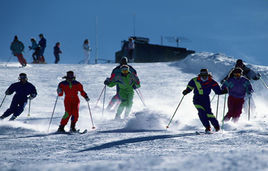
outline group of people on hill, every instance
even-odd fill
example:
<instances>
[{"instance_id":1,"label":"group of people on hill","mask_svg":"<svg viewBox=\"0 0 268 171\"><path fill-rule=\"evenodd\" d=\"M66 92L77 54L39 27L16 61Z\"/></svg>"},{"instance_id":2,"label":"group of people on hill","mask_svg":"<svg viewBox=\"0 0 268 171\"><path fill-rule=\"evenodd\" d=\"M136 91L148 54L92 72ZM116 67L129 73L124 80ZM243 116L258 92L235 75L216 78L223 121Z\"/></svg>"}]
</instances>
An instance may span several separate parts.
<instances>
[{"instance_id":1,"label":"group of people on hill","mask_svg":"<svg viewBox=\"0 0 268 171\"><path fill-rule=\"evenodd\" d=\"M45 63L44 52L45 52L46 44L46 39L45 39L43 34L39 34L39 37L40 39L38 43L36 41L34 38L31 38L31 46L29 46L29 50L33 50L34 51L32 55L33 61L33 63ZM11 42L10 50L11 50L13 55L16 56L17 56L18 60L23 67L24 67L27 65L27 61L26 60L23 56L24 49L24 45L18 38L18 36L14 36L14 39L12 43Z\"/></svg>"},{"instance_id":2,"label":"group of people on hill","mask_svg":"<svg viewBox=\"0 0 268 171\"><path fill-rule=\"evenodd\" d=\"M125 109L125 118L128 117L132 107L133 102L134 90L140 87L140 82L136 72L133 68L127 64L127 58L122 58L120 65L113 70L110 78L105 79L104 84L110 87L116 86L117 90L116 97L120 100L120 104L117 110L116 114L115 119L121 119L121 114ZM66 75L62 78L66 79L58 84L57 92L58 96L62 96L65 94L64 102L65 110L64 116L62 118L58 130L60 132L65 132L65 127L71 116L71 122L70 131L77 132L76 125L77 120L78 122L79 112L79 105L80 101L78 95L78 91L84 97L87 102L90 100L87 94L84 90L82 84L75 79L74 71L68 71ZM14 96L10 106L4 113L0 118L3 119L11 115L13 116L8 120L15 120L23 111L27 103L27 99L32 100L37 96L37 92L35 86L29 82L26 74L22 72L19 76L19 82L13 84L6 90L5 94L10 95L16 92Z\"/></svg>"},{"instance_id":3,"label":"group of people on hill","mask_svg":"<svg viewBox=\"0 0 268 171\"><path fill-rule=\"evenodd\" d=\"M44 53L47 45L46 40L43 34L39 34L39 37L40 39L38 43L37 42L34 37L30 39L31 42L31 44L28 49L33 51L32 55L33 61L32 63L37 64L42 64L46 63L45 60ZM13 37L15 38L14 39L11 44L10 49L11 50L13 55L17 57L20 64L24 67L27 65L27 62L23 55L24 49L24 44L19 40L17 35ZM83 63L88 64L90 63L90 53L92 50L91 46L90 48L90 43L88 39L86 39L83 44L82 46L83 48L85 58ZM56 42L55 46L53 48L53 53L55 57L55 62L53 63L57 64L60 60L60 55L62 52L62 50L60 48L61 43L60 42Z\"/></svg>"},{"instance_id":4,"label":"group of people on hill","mask_svg":"<svg viewBox=\"0 0 268 171\"><path fill-rule=\"evenodd\" d=\"M211 73L208 72L208 69L201 69L197 77L190 80L186 88L182 93L185 96L192 91L194 92L193 103L197 110L201 122L205 128L205 132L210 132L211 128L210 124L212 124L216 131L220 131L220 126L218 120L211 111L210 98L209 96L212 90L218 95L229 93L228 102L228 112L224 117L224 121L228 121L232 118L233 122L237 122L242 112L242 108L244 103L244 99L246 95L250 96L253 92L252 86L249 80L256 80L260 79L260 74L256 73L244 65L242 60L240 59L236 61L236 65L221 82L222 86L220 87L218 83L213 79ZM140 82L135 69L127 63L128 59L124 56L121 60L119 65L113 69L110 77L105 79L104 85L110 87L116 87L116 93L112 98L107 108L108 111L117 103L117 110L115 117L116 121L121 119L121 115L125 110L124 118L129 117L133 102L134 90L140 87ZM62 77L66 80L59 83L57 90L58 96L63 96L65 94L64 104L65 108L65 112L58 129L59 132L65 132L64 128L68 122L68 121L71 116L71 131L76 131L76 124L79 114L79 102L78 93L79 91L86 101L90 100L81 83L75 80L75 76L73 71L68 71L66 76ZM28 82L27 76L24 72L19 75L19 82L13 84L6 90L5 94L10 95L14 92L16 92L11 103L10 107L0 118L3 119L13 114L10 120L13 120L22 113L27 102L27 98L31 100L36 97L37 93L36 89L32 84Z\"/></svg>"}]
</instances>

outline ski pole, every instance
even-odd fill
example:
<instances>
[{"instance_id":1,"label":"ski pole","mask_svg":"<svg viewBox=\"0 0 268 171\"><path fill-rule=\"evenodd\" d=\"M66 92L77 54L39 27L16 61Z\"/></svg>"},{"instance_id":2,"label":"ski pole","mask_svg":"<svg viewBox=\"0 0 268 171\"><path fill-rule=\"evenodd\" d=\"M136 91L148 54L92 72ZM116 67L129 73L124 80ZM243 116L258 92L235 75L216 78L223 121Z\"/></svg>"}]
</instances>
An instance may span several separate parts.
<instances>
[{"instance_id":1,"label":"ski pole","mask_svg":"<svg viewBox=\"0 0 268 171\"><path fill-rule=\"evenodd\" d=\"M5 93L5 95L0 105L0 109L2 105L3 104L5 99L7 95Z\"/></svg>"},{"instance_id":2,"label":"ski pole","mask_svg":"<svg viewBox=\"0 0 268 171\"><path fill-rule=\"evenodd\" d=\"M215 93L210 102L211 104L214 99L216 95Z\"/></svg>"},{"instance_id":3,"label":"ski pole","mask_svg":"<svg viewBox=\"0 0 268 171\"><path fill-rule=\"evenodd\" d=\"M106 86L107 85L105 85L101 92L101 93L96 103L96 107L103 93Z\"/></svg>"},{"instance_id":4,"label":"ski pole","mask_svg":"<svg viewBox=\"0 0 268 171\"><path fill-rule=\"evenodd\" d=\"M217 102L216 115L216 120L218 116L218 112L219 102L219 94L217 98Z\"/></svg>"},{"instance_id":5,"label":"ski pole","mask_svg":"<svg viewBox=\"0 0 268 171\"><path fill-rule=\"evenodd\" d=\"M91 110L89 104L89 102L87 102L90 116L92 125L92 129L96 129L95 128L93 121Z\"/></svg>"},{"instance_id":6,"label":"ski pole","mask_svg":"<svg viewBox=\"0 0 268 171\"><path fill-rule=\"evenodd\" d=\"M146 107L146 104L145 104L143 99L140 93L139 94L139 90L138 92L135 88L135 90L139 97L145 107Z\"/></svg>"},{"instance_id":7,"label":"ski pole","mask_svg":"<svg viewBox=\"0 0 268 171\"><path fill-rule=\"evenodd\" d=\"M225 112L226 100L227 95L225 93L224 99L224 103L223 114L222 124L222 128L223 130L224 122L224 116Z\"/></svg>"},{"instance_id":8,"label":"ski pole","mask_svg":"<svg viewBox=\"0 0 268 171\"><path fill-rule=\"evenodd\" d=\"M49 130L52 120L54 113L57 102L59 96L57 96L56 99L53 109L53 110L50 120L48 130L49 133Z\"/></svg>"},{"instance_id":9,"label":"ski pole","mask_svg":"<svg viewBox=\"0 0 268 171\"><path fill-rule=\"evenodd\" d=\"M8 59L8 61L6 63L5 67L7 67L7 65L10 61L12 57L11 55Z\"/></svg>"},{"instance_id":10,"label":"ski pole","mask_svg":"<svg viewBox=\"0 0 268 171\"><path fill-rule=\"evenodd\" d=\"M103 102L102 115L103 117L104 109L105 102L106 90L106 84L104 87L104 93Z\"/></svg>"},{"instance_id":11,"label":"ski pole","mask_svg":"<svg viewBox=\"0 0 268 171\"><path fill-rule=\"evenodd\" d=\"M29 98L29 102L28 115L26 116L30 117L30 112L31 104L31 100Z\"/></svg>"},{"instance_id":12,"label":"ski pole","mask_svg":"<svg viewBox=\"0 0 268 171\"><path fill-rule=\"evenodd\" d=\"M268 86L262 78L260 78L266 88L268 88Z\"/></svg>"},{"instance_id":13,"label":"ski pole","mask_svg":"<svg viewBox=\"0 0 268 171\"><path fill-rule=\"evenodd\" d=\"M169 128L169 126L177 111L179 107L182 102L183 99L185 95L184 94L180 101L175 111L168 124L166 127L167 128Z\"/></svg>"},{"instance_id":14,"label":"ski pole","mask_svg":"<svg viewBox=\"0 0 268 171\"><path fill-rule=\"evenodd\" d=\"M248 103L249 103L248 116L248 122L250 119L250 101L251 97L249 95Z\"/></svg>"}]
</instances>

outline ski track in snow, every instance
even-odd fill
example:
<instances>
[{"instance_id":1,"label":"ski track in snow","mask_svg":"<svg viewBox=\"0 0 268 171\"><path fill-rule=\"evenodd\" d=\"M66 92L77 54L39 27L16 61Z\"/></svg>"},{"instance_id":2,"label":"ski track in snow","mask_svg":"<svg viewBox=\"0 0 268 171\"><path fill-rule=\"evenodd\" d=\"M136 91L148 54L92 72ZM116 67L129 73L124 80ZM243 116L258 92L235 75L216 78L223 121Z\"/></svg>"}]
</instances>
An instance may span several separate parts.
<instances>
[{"instance_id":1,"label":"ski track in snow","mask_svg":"<svg viewBox=\"0 0 268 171\"><path fill-rule=\"evenodd\" d=\"M219 82L234 65L235 59L227 57L221 54L205 53L199 53L187 57L184 61L165 63L131 64L138 72L141 82L141 91L148 108L145 108L137 95L135 95L133 109L129 119L114 122L115 111L111 112L105 111L102 117L102 98L96 107L96 102L104 86L103 81L109 76L112 69L117 64L77 65L50 64L44 65L30 65L21 69L17 63L0 63L1 74L0 79L2 96L9 85L17 81L18 74L22 72L27 73L30 82L36 86L39 95L31 102L31 116L27 118L28 104L24 111L15 122L0 121L0 170L104 170L246 170L268 170L268 144L267 104L268 90L263 85L261 81L252 82L255 92L253 96L255 109L251 113L251 120L247 122L247 112L246 107L237 125L230 122L224 124L224 131L210 135L203 134L198 135L194 132L204 130L197 116L197 112L192 103L192 93L185 97L168 130L165 128L176 107L189 80L195 76L201 68L208 68L215 80ZM68 70L73 70L78 81L82 83L91 100L90 104L96 129L92 130L87 105L84 99L80 95L80 117L77 125L81 130L88 129L88 133L71 135L59 134L54 134L64 113L63 98L59 97L49 134L48 125L56 98L56 87ZM264 80L268 82L268 67L263 66L249 65L253 69L260 72ZM13 96L8 96L0 109L2 114L9 106ZM115 93L115 88L107 88L106 95L106 104ZM220 103L218 120L221 121L223 108L223 97L220 97ZM216 107L216 99L212 103L212 109L215 115ZM69 124L65 127L68 131Z\"/></svg>"}]
</instances>

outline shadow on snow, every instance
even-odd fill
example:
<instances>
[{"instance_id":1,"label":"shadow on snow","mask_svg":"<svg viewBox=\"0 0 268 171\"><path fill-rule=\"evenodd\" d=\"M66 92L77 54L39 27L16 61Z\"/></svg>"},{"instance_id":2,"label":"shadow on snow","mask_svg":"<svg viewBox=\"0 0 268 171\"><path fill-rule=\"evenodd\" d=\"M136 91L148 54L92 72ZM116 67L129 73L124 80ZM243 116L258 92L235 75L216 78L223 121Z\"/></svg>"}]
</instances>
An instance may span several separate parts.
<instances>
[{"instance_id":1,"label":"shadow on snow","mask_svg":"<svg viewBox=\"0 0 268 171\"><path fill-rule=\"evenodd\" d=\"M161 139L173 138L182 137L190 136L194 136L198 135L194 132L195 133L187 133L171 135L156 135L152 136L140 137L131 138L115 141L110 142L106 143L93 147L88 148L83 150L78 151L78 152L82 152L96 150L101 150L118 146L123 145L135 143L139 142L143 142L156 140Z\"/></svg>"}]
</instances>

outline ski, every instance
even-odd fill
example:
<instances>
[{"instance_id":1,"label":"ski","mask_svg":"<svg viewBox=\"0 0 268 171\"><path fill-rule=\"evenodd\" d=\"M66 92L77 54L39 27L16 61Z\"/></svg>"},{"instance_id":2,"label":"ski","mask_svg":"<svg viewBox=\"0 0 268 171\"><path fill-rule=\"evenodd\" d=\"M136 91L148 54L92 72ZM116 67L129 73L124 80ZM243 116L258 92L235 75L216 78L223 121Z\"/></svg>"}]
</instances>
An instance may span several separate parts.
<instances>
[{"instance_id":1,"label":"ski","mask_svg":"<svg viewBox=\"0 0 268 171\"><path fill-rule=\"evenodd\" d=\"M87 133L87 129L86 129L82 131L81 132L79 128L77 131L73 132L74 131L69 131L70 134L83 134Z\"/></svg>"},{"instance_id":2,"label":"ski","mask_svg":"<svg viewBox=\"0 0 268 171\"><path fill-rule=\"evenodd\" d=\"M87 133L87 129L86 129L82 131L78 130L74 132L75 131L62 132L64 131L57 131L53 134L65 134L69 135L78 134L83 134Z\"/></svg>"},{"instance_id":3,"label":"ski","mask_svg":"<svg viewBox=\"0 0 268 171\"><path fill-rule=\"evenodd\" d=\"M208 132L196 131L196 133L195 131L196 135L197 135L209 134L207 135L212 134L214 133L210 131Z\"/></svg>"}]
</instances>

